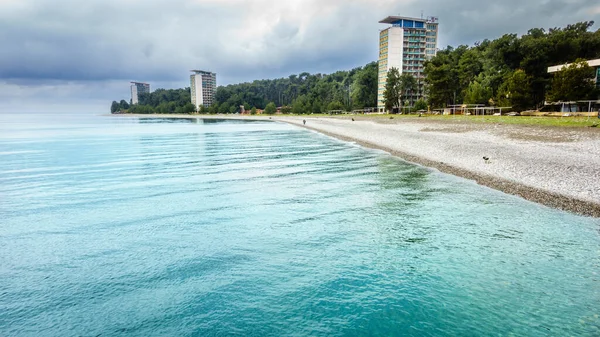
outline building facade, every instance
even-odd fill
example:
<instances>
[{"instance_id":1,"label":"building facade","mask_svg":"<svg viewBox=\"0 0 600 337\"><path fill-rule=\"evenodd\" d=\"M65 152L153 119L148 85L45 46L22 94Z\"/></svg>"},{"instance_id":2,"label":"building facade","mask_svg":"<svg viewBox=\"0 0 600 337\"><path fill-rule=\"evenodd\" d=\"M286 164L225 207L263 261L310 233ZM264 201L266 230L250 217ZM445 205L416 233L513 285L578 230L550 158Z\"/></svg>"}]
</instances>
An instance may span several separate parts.
<instances>
[{"instance_id":1,"label":"building facade","mask_svg":"<svg viewBox=\"0 0 600 337\"><path fill-rule=\"evenodd\" d=\"M199 70L192 70L193 73L190 77L190 81L191 101L196 108L198 112L201 106L208 107L212 105L214 101L216 93L216 75L215 73Z\"/></svg>"},{"instance_id":2,"label":"building facade","mask_svg":"<svg viewBox=\"0 0 600 337\"><path fill-rule=\"evenodd\" d=\"M379 42L379 62L378 85L378 100L377 104L378 112L385 113L385 105L383 101L383 93L385 89L388 71L393 67L398 69L400 74L408 73L414 76L418 84L418 88L408 96L409 104L424 97L423 66L425 61L435 56L437 52L438 30L438 19L434 17L424 19L396 16L390 16L380 21L380 23L391 25L387 28L380 31Z\"/></svg>"},{"instance_id":3,"label":"building facade","mask_svg":"<svg viewBox=\"0 0 600 337\"><path fill-rule=\"evenodd\" d=\"M148 83L136 82L131 82L131 99L130 103L133 104L138 104L139 102L139 97L138 95L142 93L150 93L150 86Z\"/></svg>"}]
</instances>

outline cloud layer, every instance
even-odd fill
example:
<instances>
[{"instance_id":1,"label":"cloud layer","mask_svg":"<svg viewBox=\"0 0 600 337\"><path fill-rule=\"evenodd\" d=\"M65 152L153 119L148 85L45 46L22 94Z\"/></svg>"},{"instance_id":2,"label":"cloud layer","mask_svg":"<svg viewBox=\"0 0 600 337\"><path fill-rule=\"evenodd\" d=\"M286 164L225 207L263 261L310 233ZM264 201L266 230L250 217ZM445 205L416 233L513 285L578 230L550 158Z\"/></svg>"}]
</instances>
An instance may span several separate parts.
<instances>
[{"instance_id":1,"label":"cloud layer","mask_svg":"<svg viewBox=\"0 0 600 337\"><path fill-rule=\"evenodd\" d=\"M440 46L472 43L485 38L494 38L508 32L523 33L533 27L554 27L585 20L599 19L600 11L597 1L579 0L502 1L452 0L288 0L284 1L262 0L86 0L0 0L0 99L6 102L25 102L36 97L44 99L60 97L60 102L128 98L128 80L149 81L154 88L187 85L189 69L204 69L217 72L219 85L256 79L280 77L304 71L325 73L363 65L377 59L378 29L385 27L377 22L387 15L420 16L422 12L440 17Z\"/></svg>"}]
</instances>

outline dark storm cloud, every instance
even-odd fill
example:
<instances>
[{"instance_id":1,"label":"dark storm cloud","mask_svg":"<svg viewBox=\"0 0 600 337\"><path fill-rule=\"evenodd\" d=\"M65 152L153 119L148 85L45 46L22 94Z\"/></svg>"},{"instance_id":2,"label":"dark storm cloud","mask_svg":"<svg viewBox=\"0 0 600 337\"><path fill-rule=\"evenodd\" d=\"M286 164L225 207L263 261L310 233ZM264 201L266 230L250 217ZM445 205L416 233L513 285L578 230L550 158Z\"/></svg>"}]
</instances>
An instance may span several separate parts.
<instances>
[{"instance_id":1,"label":"dark storm cloud","mask_svg":"<svg viewBox=\"0 0 600 337\"><path fill-rule=\"evenodd\" d=\"M160 81L176 80L190 68L201 67L215 70L234 81L266 72L280 70L284 72L317 69L324 72L365 63L376 58L378 20L389 14L420 15L420 11L440 17L440 44L465 44L511 32L522 33L533 27L552 27L598 17L593 11L598 2L585 0L556 0L536 1L508 0L500 2L468 0L454 1L423 0L416 5L412 2L390 2L385 6L372 5L369 1L291 1L297 6L275 5L275 12L259 6L270 2L234 1L125 1L21 0L0 4L6 10L0 11L0 42L3 47L0 53L0 78L84 80L141 79ZM325 15L318 15L320 6L326 10ZM270 15L260 15L261 9ZM306 17L306 12L318 14Z\"/></svg>"},{"instance_id":2,"label":"dark storm cloud","mask_svg":"<svg viewBox=\"0 0 600 337\"><path fill-rule=\"evenodd\" d=\"M129 79L140 77L162 80L174 79L177 75L173 70L184 70L189 68L180 61L193 58L188 47L197 30L204 28L217 29L218 24L230 24L227 19L232 13L227 9L179 0L166 2L146 1L93 1L87 2L63 0L52 1L29 1L13 6L0 3L5 10L0 10L0 43L4 47L0 53L0 78L87 80ZM202 44L205 48L219 49L208 37ZM206 32L205 37L211 32Z\"/></svg>"},{"instance_id":3,"label":"dark storm cloud","mask_svg":"<svg viewBox=\"0 0 600 337\"><path fill-rule=\"evenodd\" d=\"M305 71L325 73L361 66L377 59L378 30L384 28L378 21L388 15L420 16L421 12L440 17L440 49L447 45L470 44L488 38L496 38L505 33L524 33L532 27L555 27L586 20L598 20L600 15L600 4L590 0L492 1L470 0L294 0L282 1L260 0L89 0L2 0L0 8L0 89L8 85L13 93L15 86L45 86L36 97L58 93L66 99L69 93L86 97L97 93L99 99L127 96L129 80L149 81L155 89L160 86L188 86L188 69L200 68L217 72L219 85L256 79L280 77ZM27 95L28 90L19 91L19 99Z\"/></svg>"},{"instance_id":4,"label":"dark storm cloud","mask_svg":"<svg viewBox=\"0 0 600 337\"><path fill-rule=\"evenodd\" d=\"M599 4L597 0L538 0L534 1L524 0L485 1L472 0L450 1L425 0L421 4L428 14L440 17L440 35L441 49L447 45L469 44L486 39L493 39L507 33L525 34L530 28L546 28L561 27L581 21L598 21L600 17Z\"/></svg>"}]
</instances>

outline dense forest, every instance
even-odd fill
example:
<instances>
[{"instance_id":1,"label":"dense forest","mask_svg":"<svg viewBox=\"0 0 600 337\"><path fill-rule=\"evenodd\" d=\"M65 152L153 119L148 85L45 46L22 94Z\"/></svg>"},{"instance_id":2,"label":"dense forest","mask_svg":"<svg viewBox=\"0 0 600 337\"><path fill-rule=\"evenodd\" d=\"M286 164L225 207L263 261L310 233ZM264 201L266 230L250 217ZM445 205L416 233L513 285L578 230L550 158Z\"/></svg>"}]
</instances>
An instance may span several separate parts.
<instances>
[{"instance_id":1,"label":"dense forest","mask_svg":"<svg viewBox=\"0 0 600 337\"><path fill-rule=\"evenodd\" d=\"M375 107L377 103L378 67L375 61L364 66L347 71L338 71L330 75L302 73L298 75L292 75L287 78L268 80L258 80L251 83L245 83L219 87L216 95L217 105L213 108L222 113L236 111L241 104L247 107L256 107L262 109L270 102L274 102L278 106L286 106L291 107L293 113L318 113L330 110L348 110L369 107Z\"/></svg>"},{"instance_id":2,"label":"dense forest","mask_svg":"<svg viewBox=\"0 0 600 337\"><path fill-rule=\"evenodd\" d=\"M248 111L252 108L264 109L270 101L283 108L284 112L291 112L300 114L313 112L317 113L332 110L372 107L376 107L378 67L376 61L348 71L339 71L328 75L303 73L285 78L269 80L257 80L251 83L244 83L218 87L216 95L216 102L213 106L198 112L209 113L236 113L243 104ZM168 90L158 89L151 94L139 94L139 104L129 106L124 100L112 103L111 112L125 111L131 113L187 113L194 112L195 108L191 103L189 88Z\"/></svg>"},{"instance_id":3,"label":"dense forest","mask_svg":"<svg viewBox=\"0 0 600 337\"><path fill-rule=\"evenodd\" d=\"M508 34L494 40L485 40L472 46L447 47L425 64L424 72L428 102L412 102L420 108L440 108L459 103L510 106L517 111L540 106L544 101L598 99L598 91L593 84L594 72L581 60L600 58L600 29L592 31L593 22L581 22L562 28L543 29L539 28L531 29L526 35ZM255 108L264 109L270 102L283 107L282 111L300 114L325 112L331 110L350 110L376 106L378 81L378 62L372 62L364 66L347 71L338 71L328 75L303 73L279 79L264 80L218 87L215 104L209 108L202 108L202 113L237 113L241 104L248 110ZM196 112L190 101L189 88L172 90L159 89L150 94L140 94L139 104L130 106L124 101L112 103L111 112L124 111L135 113L187 113ZM412 82L404 76L398 76L396 95L387 95L393 91L386 87L385 98L395 102L387 107L402 105L402 84ZM567 68L555 75L547 73L548 66L574 62L581 61L575 66ZM395 85L388 77L388 86Z\"/></svg>"},{"instance_id":4,"label":"dense forest","mask_svg":"<svg viewBox=\"0 0 600 337\"><path fill-rule=\"evenodd\" d=\"M111 113L115 113L121 111L126 111L130 113L148 114L153 113L162 113L166 114L173 113L192 113L196 111L195 107L191 102L191 96L189 87L182 89L158 89L151 93L140 93L138 96L139 104L128 104L124 99L119 102L113 101L111 107Z\"/></svg>"},{"instance_id":5,"label":"dense forest","mask_svg":"<svg viewBox=\"0 0 600 337\"><path fill-rule=\"evenodd\" d=\"M425 64L425 79L428 84L428 95L431 106L442 107L457 102L512 106L518 111L542 104L544 100L577 99L586 99L597 98L597 93L587 89L572 97L548 96L552 88L553 75L547 72L549 66L573 62L579 59L592 59L600 57L600 29L591 32L592 22L582 22L562 28L554 28L547 31L540 28L532 29L526 34L520 37L515 34L507 34L495 40L485 40L472 47L462 46L455 48L449 47L441 51L429 62ZM593 69L587 67L583 75L589 79L593 79Z\"/></svg>"}]
</instances>

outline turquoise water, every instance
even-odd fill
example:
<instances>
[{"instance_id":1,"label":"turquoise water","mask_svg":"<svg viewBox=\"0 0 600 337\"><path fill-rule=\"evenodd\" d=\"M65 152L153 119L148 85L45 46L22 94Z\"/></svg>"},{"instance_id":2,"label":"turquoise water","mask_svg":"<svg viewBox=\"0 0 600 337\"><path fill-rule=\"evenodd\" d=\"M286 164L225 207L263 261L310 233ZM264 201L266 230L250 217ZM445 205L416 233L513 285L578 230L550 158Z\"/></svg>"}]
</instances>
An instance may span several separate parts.
<instances>
[{"instance_id":1,"label":"turquoise water","mask_svg":"<svg viewBox=\"0 0 600 337\"><path fill-rule=\"evenodd\" d=\"M60 115L0 115L0 336L112 336L117 335L288 336L542 336L600 336L600 221L554 210L456 178L398 160L382 152L366 149L291 126L272 122L172 120Z\"/></svg>"}]
</instances>

